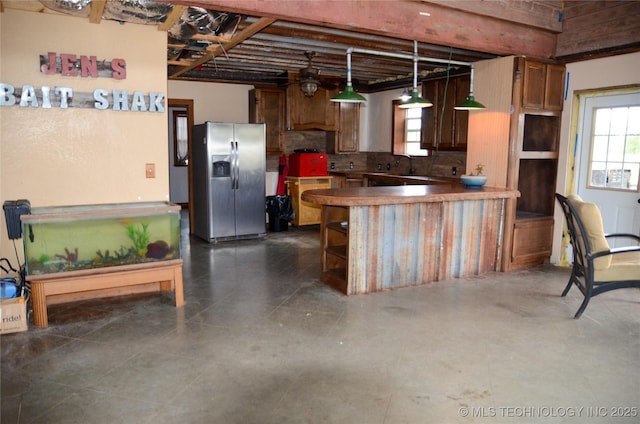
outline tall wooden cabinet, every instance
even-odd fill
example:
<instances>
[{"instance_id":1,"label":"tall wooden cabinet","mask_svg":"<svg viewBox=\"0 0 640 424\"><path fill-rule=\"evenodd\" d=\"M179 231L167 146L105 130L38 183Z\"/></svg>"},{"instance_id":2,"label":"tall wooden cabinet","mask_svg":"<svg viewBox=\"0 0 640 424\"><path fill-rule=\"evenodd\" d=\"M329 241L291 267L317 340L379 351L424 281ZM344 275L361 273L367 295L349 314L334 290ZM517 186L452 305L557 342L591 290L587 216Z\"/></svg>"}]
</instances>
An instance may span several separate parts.
<instances>
[{"instance_id":1,"label":"tall wooden cabinet","mask_svg":"<svg viewBox=\"0 0 640 424\"><path fill-rule=\"evenodd\" d=\"M470 74L450 77L448 81L444 78L422 81L422 88L423 97L432 101L433 107L423 109L422 124L422 136L421 147L425 149L432 149L460 151L466 150L467 144L468 120L469 111L454 111L454 105L464 102L469 93L470 87Z\"/></svg>"},{"instance_id":2,"label":"tall wooden cabinet","mask_svg":"<svg viewBox=\"0 0 640 424\"><path fill-rule=\"evenodd\" d=\"M327 152L331 154L341 154L356 153L359 151L360 103L335 103L338 111L338 123L336 131L327 132Z\"/></svg>"},{"instance_id":3,"label":"tall wooden cabinet","mask_svg":"<svg viewBox=\"0 0 640 424\"><path fill-rule=\"evenodd\" d=\"M266 154L282 154L286 152L285 139L285 90L280 88L257 88L249 91L249 123L266 123Z\"/></svg>"},{"instance_id":4,"label":"tall wooden cabinet","mask_svg":"<svg viewBox=\"0 0 640 424\"><path fill-rule=\"evenodd\" d=\"M475 63L474 97L487 106L485 110L471 112L469 119L469 131L467 157L467 172L478 163L483 163L488 177L487 184L520 190L520 198L506 201L502 258L502 270L507 271L530 267L547 262L551 254L554 221L555 187L557 170L561 112L563 103L565 69L563 65L528 59L524 57L507 57Z\"/></svg>"}]
</instances>

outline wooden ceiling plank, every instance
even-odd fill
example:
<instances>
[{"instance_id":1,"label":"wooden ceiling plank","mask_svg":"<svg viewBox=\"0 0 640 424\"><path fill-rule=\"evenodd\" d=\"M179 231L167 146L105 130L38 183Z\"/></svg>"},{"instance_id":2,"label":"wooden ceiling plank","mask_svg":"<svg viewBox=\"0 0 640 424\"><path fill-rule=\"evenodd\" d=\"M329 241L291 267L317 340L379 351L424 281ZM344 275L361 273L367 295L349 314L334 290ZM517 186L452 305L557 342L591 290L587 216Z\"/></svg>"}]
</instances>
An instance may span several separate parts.
<instances>
[{"instance_id":1,"label":"wooden ceiling plank","mask_svg":"<svg viewBox=\"0 0 640 424\"><path fill-rule=\"evenodd\" d=\"M94 24L98 24L101 22L103 13L106 5L106 0L93 0L90 4L89 22Z\"/></svg>"},{"instance_id":2,"label":"wooden ceiling plank","mask_svg":"<svg viewBox=\"0 0 640 424\"><path fill-rule=\"evenodd\" d=\"M268 26L276 20L272 18L261 18L255 23L247 27L241 31L228 42L217 46L214 50L208 51L200 58L194 61L188 66L179 69L172 74L171 77L176 77L198 66L203 64L224 53L224 51L229 50Z\"/></svg>"},{"instance_id":3,"label":"wooden ceiling plank","mask_svg":"<svg viewBox=\"0 0 640 424\"><path fill-rule=\"evenodd\" d=\"M187 8L187 6L179 5L174 5L171 11L167 16L164 23L163 23L158 26L158 30L163 31L167 31L171 29L181 17L183 13Z\"/></svg>"},{"instance_id":4,"label":"wooden ceiling plank","mask_svg":"<svg viewBox=\"0 0 640 424\"><path fill-rule=\"evenodd\" d=\"M410 1L351 1L329 0L298 0L295 7L291 7L291 2L281 1L238 0L231 2L227 0L199 0L198 4L209 9L258 16L268 16L277 19L376 34L392 37L501 55L516 54L539 58L551 58L555 52L556 34L551 31L538 29L513 22L509 22L495 17L482 16L433 3Z\"/></svg>"}]
</instances>

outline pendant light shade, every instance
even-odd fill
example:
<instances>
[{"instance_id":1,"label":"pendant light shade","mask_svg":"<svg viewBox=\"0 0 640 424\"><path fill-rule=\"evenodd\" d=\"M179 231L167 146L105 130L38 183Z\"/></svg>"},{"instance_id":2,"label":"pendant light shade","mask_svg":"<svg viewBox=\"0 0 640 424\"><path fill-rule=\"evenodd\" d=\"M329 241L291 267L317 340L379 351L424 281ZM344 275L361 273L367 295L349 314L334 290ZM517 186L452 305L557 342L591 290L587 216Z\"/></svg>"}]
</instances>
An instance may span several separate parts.
<instances>
[{"instance_id":1,"label":"pendant light shade","mask_svg":"<svg viewBox=\"0 0 640 424\"><path fill-rule=\"evenodd\" d=\"M419 95L418 91L414 89L409 99L397 106L402 109L415 108L425 108L433 106L432 102L423 98Z\"/></svg>"},{"instance_id":2,"label":"pendant light shade","mask_svg":"<svg viewBox=\"0 0 640 424\"><path fill-rule=\"evenodd\" d=\"M454 107L455 110L468 110L485 109L486 107L482 104L476 101L473 95L471 94L470 94L463 103L459 104Z\"/></svg>"},{"instance_id":3,"label":"pendant light shade","mask_svg":"<svg viewBox=\"0 0 640 424\"><path fill-rule=\"evenodd\" d=\"M350 103L362 103L366 101L364 97L356 92L353 88L351 78L351 53L349 50L347 53L347 82L344 90L337 95L331 98L331 102Z\"/></svg>"},{"instance_id":4,"label":"pendant light shade","mask_svg":"<svg viewBox=\"0 0 640 424\"><path fill-rule=\"evenodd\" d=\"M470 71L470 90L469 94L464 102L455 106L454 109L457 110L474 110L485 109L486 107L482 104L476 101L473 94L474 72L474 68L471 64Z\"/></svg>"},{"instance_id":5,"label":"pendant light shade","mask_svg":"<svg viewBox=\"0 0 640 424\"><path fill-rule=\"evenodd\" d=\"M418 90L417 86L418 56L418 48L417 41L414 41L414 54L413 61L414 65L413 80L413 88L411 96L408 100L401 103L398 107L402 109L417 108L425 108L430 107L433 105L431 101L425 99L420 96Z\"/></svg>"},{"instance_id":6,"label":"pendant light shade","mask_svg":"<svg viewBox=\"0 0 640 424\"><path fill-rule=\"evenodd\" d=\"M349 103L361 103L367 101L364 97L356 92L353 88L351 84L348 84L342 92L330 99L334 102Z\"/></svg>"}]
</instances>

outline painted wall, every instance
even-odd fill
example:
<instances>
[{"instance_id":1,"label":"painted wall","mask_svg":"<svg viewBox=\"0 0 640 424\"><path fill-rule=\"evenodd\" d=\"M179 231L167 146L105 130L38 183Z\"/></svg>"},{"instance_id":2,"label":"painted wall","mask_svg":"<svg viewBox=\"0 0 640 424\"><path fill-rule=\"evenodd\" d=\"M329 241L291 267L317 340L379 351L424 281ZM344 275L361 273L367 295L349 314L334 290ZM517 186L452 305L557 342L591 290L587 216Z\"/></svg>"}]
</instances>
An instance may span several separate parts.
<instances>
[{"instance_id":1,"label":"painted wall","mask_svg":"<svg viewBox=\"0 0 640 424\"><path fill-rule=\"evenodd\" d=\"M390 152L392 141L392 119L393 114L392 101L401 96L403 89L396 89L370 94L366 94L367 102L361 109L361 115L364 117L361 120L362 126L360 147L361 151L374 152Z\"/></svg>"},{"instance_id":2,"label":"painted wall","mask_svg":"<svg viewBox=\"0 0 640 424\"><path fill-rule=\"evenodd\" d=\"M173 81L169 80L168 83L169 98L176 99L193 99L194 103L194 123L198 124L208 121L242 123L248 123L248 113L249 109L248 98L248 92L255 87L250 85L228 84L197 82Z\"/></svg>"},{"instance_id":3,"label":"painted wall","mask_svg":"<svg viewBox=\"0 0 640 424\"><path fill-rule=\"evenodd\" d=\"M567 193L568 181L572 180L572 172L568 164L573 155L573 150L576 131L576 121L574 108L576 100L575 93L577 91L619 87L632 84L640 84L640 74L638 70L640 63L640 52L567 64L568 87L563 110L561 124L561 143L559 153L559 166L557 179L556 192ZM564 223L564 218L560 210L556 206L553 250L551 258L551 263L560 263L562 235Z\"/></svg>"},{"instance_id":4,"label":"painted wall","mask_svg":"<svg viewBox=\"0 0 640 424\"><path fill-rule=\"evenodd\" d=\"M168 200L167 113L138 112L72 108L42 108L7 106L0 109L0 201L28 198L33 207L43 206ZM70 87L76 92L92 92L96 89L142 91L145 95L152 91L167 94L166 61L166 34L155 27L105 21L95 24L73 17L29 13L6 9L0 16L0 81L19 87L26 83L37 88L45 85ZM39 56L50 52L97 56L98 60L126 59L127 79L70 77L58 74L48 75L40 72ZM8 240L3 214L0 230L0 255L15 258L13 243ZM157 178L147 179L145 173L145 163L155 163Z\"/></svg>"}]
</instances>

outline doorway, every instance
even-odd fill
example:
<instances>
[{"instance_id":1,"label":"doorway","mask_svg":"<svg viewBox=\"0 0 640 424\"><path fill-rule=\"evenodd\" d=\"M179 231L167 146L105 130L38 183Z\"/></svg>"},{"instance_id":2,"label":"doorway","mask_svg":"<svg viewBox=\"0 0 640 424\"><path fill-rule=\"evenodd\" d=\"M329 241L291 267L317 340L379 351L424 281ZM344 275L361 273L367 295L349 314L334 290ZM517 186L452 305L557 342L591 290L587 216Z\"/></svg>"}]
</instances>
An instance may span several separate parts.
<instances>
[{"instance_id":1,"label":"doorway","mask_svg":"<svg viewBox=\"0 0 640 424\"><path fill-rule=\"evenodd\" d=\"M606 233L627 233L640 234L640 193L639 188L640 158L640 89L636 91L586 94L580 96L580 108L577 133L576 158L576 193L586 201L596 203L600 209L603 217L604 229Z\"/></svg>"},{"instance_id":2,"label":"doorway","mask_svg":"<svg viewBox=\"0 0 640 424\"><path fill-rule=\"evenodd\" d=\"M193 232L193 221L191 204L193 199L191 163L192 141L192 128L194 123L193 108L193 100L189 99L168 99L169 169L170 201L188 209L190 232Z\"/></svg>"}]
</instances>

